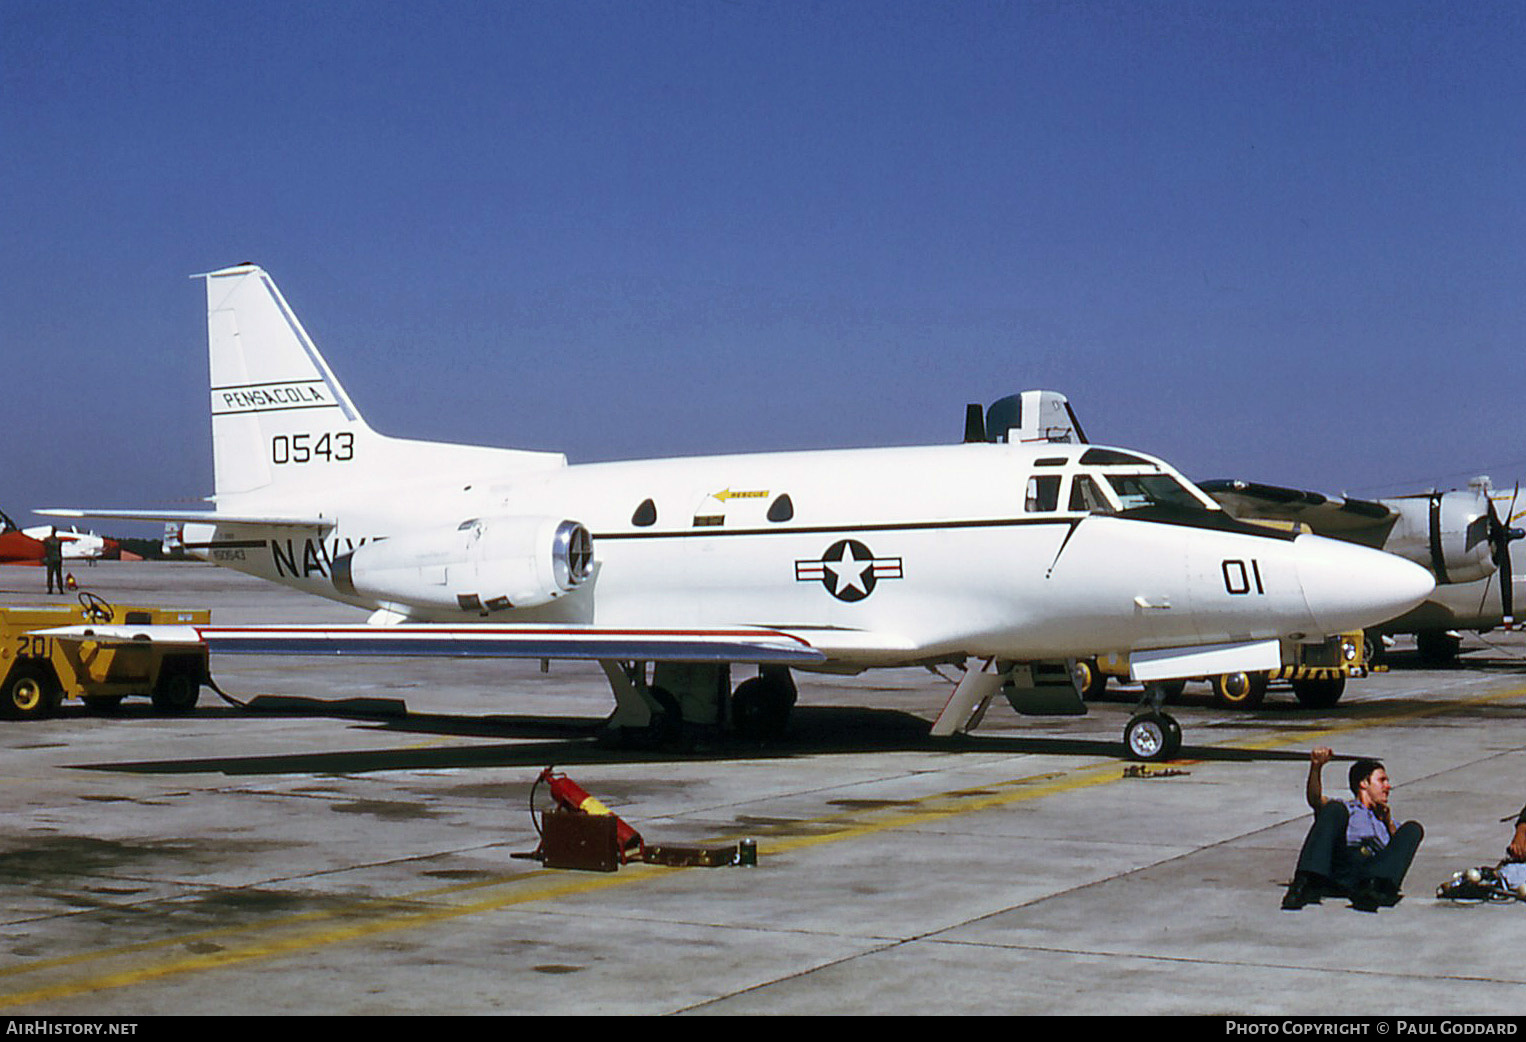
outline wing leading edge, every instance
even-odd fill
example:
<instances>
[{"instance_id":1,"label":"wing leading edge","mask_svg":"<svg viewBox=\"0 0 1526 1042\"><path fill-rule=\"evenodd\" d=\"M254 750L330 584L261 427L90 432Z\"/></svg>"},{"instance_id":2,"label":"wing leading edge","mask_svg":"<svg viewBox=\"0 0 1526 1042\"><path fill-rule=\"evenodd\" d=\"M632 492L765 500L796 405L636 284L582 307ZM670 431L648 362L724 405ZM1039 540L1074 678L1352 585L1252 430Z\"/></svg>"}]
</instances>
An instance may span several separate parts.
<instances>
[{"instance_id":1,"label":"wing leading edge","mask_svg":"<svg viewBox=\"0 0 1526 1042\"><path fill-rule=\"evenodd\" d=\"M827 656L800 636L766 628L694 629L644 629L586 626L528 625L510 626L430 624L403 624L383 627L359 625L252 626L248 627L91 625L63 627L41 632L61 640L117 644L150 641L167 644L204 645L211 652L238 654L491 658L728 662L807 666L824 662Z\"/></svg>"}]
</instances>

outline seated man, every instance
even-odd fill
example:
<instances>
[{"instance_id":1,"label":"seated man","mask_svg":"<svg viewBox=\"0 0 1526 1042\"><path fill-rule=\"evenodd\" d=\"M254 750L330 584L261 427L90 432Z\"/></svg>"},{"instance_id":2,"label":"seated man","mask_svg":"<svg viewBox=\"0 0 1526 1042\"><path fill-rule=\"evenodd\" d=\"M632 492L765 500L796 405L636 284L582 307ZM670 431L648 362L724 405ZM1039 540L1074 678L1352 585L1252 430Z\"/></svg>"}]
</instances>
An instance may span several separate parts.
<instances>
[{"instance_id":1,"label":"seated man","mask_svg":"<svg viewBox=\"0 0 1526 1042\"><path fill-rule=\"evenodd\" d=\"M1281 904L1284 910L1296 910L1327 895L1349 895L1355 907L1366 912L1392 906L1400 901L1400 886L1423 836L1422 826L1412 821L1395 828L1389 806L1391 784L1382 763L1370 759L1357 760L1350 769L1349 782L1354 798L1349 800L1327 799L1322 792L1322 768L1334 755L1328 747L1313 749L1305 795L1316 819L1302 847L1295 875Z\"/></svg>"},{"instance_id":2,"label":"seated man","mask_svg":"<svg viewBox=\"0 0 1526 1042\"><path fill-rule=\"evenodd\" d=\"M1511 840L1506 849L1507 861L1512 862L1526 862L1526 807L1525 806L1515 820L1515 829Z\"/></svg>"}]
</instances>

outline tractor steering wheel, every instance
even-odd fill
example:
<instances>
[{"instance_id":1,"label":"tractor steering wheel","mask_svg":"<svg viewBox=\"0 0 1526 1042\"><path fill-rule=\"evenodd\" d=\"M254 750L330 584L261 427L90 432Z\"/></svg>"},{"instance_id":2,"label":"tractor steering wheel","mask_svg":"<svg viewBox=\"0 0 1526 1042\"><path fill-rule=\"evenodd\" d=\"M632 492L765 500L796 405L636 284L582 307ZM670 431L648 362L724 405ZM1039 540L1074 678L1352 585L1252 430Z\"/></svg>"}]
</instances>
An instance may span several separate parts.
<instances>
[{"instance_id":1,"label":"tractor steering wheel","mask_svg":"<svg viewBox=\"0 0 1526 1042\"><path fill-rule=\"evenodd\" d=\"M78 599L83 608L87 621L100 624L110 623L114 616L114 610L111 604L99 596L87 590L79 590Z\"/></svg>"}]
</instances>

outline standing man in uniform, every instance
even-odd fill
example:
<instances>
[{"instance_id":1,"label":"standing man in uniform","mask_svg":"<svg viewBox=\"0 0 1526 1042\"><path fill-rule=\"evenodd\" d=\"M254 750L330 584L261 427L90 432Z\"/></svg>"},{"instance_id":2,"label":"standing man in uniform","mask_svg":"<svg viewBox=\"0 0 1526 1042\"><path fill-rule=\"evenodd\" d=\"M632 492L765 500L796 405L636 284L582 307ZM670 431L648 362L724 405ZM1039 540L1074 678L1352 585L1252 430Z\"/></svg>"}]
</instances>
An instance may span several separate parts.
<instances>
[{"instance_id":1,"label":"standing man in uniform","mask_svg":"<svg viewBox=\"0 0 1526 1042\"><path fill-rule=\"evenodd\" d=\"M63 553L62 542L57 533L57 527L51 527L48 534L43 540L43 560L47 573L48 593L53 594L55 578L57 581L57 593L64 594L66 590L62 574Z\"/></svg>"},{"instance_id":2,"label":"standing man in uniform","mask_svg":"<svg viewBox=\"0 0 1526 1042\"><path fill-rule=\"evenodd\" d=\"M1327 895L1349 895L1354 908L1370 912L1399 903L1401 884L1423 837L1423 827L1415 821L1395 826L1389 804L1391 784L1383 765L1376 760L1360 759L1353 763L1348 776L1353 799L1345 800L1326 798L1322 791L1322 768L1334 755L1328 747L1312 749L1305 796L1316 818L1301 851L1296 872L1281 905L1284 910L1296 910Z\"/></svg>"}]
</instances>

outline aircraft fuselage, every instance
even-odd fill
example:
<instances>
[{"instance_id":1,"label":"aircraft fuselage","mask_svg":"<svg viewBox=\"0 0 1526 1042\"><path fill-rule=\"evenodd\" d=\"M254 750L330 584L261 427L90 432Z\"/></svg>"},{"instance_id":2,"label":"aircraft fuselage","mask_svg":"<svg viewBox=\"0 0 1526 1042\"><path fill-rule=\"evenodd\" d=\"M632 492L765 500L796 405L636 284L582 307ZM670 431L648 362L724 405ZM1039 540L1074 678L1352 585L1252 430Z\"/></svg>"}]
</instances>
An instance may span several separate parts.
<instances>
[{"instance_id":1,"label":"aircraft fuselage","mask_svg":"<svg viewBox=\"0 0 1526 1042\"><path fill-rule=\"evenodd\" d=\"M225 525L186 532L216 562L311 593L375 609L393 608L414 621L580 622L607 626L760 625L812 633L812 641L852 665L877 665L969 654L1021 659L1332 633L1366 624L1373 590L1341 601L1339 575L1384 568L1384 555L1335 541L1238 525L1191 494L1168 467L1151 458L1108 450L1130 463L1083 463L1086 446L967 445L720 456L562 466L472 482L408 483L348 499L341 490L322 504L331 530ZM540 517L578 521L593 534L594 568L589 581L548 604L527 608L423 607L396 597L347 594L335 584L336 563L360 548L468 522ZM1180 487L1179 503L1132 509L1112 491L1111 479L1160 478ZM420 563L419 583L448 586L463 560ZM1394 564L1396 598L1407 597L1416 585L1401 563ZM333 471L329 489L343 490L346 461L321 461ZM1083 509L1082 479L1111 498ZM1310 580L1321 588L1317 611L1305 593Z\"/></svg>"}]
</instances>

